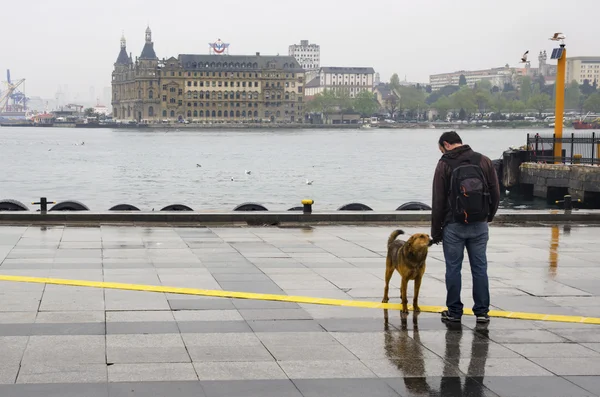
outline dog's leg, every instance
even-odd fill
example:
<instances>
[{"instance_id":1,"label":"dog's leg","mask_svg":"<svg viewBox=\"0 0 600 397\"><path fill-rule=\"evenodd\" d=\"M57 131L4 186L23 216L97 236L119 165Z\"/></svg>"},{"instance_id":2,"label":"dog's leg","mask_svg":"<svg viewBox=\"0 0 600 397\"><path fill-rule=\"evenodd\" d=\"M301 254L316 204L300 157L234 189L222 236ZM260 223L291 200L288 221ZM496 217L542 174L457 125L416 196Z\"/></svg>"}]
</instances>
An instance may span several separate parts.
<instances>
[{"instance_id":1,"label":"dog's leg","mask_svg":"<svg viewBox=\"0 0 600 397\"><path fill-rule=\"evenodd\" d=\"M401 287L401 295L402 309L402 313L408 313L408 309L407 304L408 300L407 298L407 294L408 278L402 278Z\"/></svg>"},{"instance_id":2,"label":"dog's leg","mask_svg":"<svg viewBox=\"0 0 600 397\"><path fill-rule=\"evenodd\" d=\"M383 298L382 303L387 303L389 300L389 295L388 297L389 289L389 284L394 272L394 267L393 269L391 258L388 256L386 259L386 264L385 283L384 294Z\"/></svg>"},{"instance_id":3,"label":"dog's leg","mask_svg":"<svg viewBox=\"0 0 600 397\"><path fill-rule=\"evenodd\" d=\"M414 289L413 308L415 313L416 313L420 312L420 308L418 304L418 300L420 287L421 286L422 276L419 276L415 279L414 284Z\"/></svg>"}]
</instances>

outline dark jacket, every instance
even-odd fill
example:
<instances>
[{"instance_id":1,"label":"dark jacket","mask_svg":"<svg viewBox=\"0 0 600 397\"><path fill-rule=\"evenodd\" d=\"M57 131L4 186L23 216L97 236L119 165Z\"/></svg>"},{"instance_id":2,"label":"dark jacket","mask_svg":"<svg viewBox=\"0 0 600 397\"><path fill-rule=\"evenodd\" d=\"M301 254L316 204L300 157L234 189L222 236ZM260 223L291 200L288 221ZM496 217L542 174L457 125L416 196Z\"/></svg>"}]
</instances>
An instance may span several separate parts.
<instances>
[{"instance_id":1,"label":"dark jacket","mask_svg":"<svg viewBox=\"0 0 600 397\"><path fill-rule=\"evenodd\" d=\"M468 145L463 145L444 154L438 163L435 172L433 181L432 202L432 219L431 238L436 242L442 241L442 230L445 224L452 221L449 205L449 200L450 180L452 171L450 167L443 159L466 159L476 154ZM488 157L481 155L481 160L480 165L486 178L491 198L490 211L488 218L488 222L492 221L498 209L500 195L498 178L492 163Z\"/></svg>"}]
</instances>

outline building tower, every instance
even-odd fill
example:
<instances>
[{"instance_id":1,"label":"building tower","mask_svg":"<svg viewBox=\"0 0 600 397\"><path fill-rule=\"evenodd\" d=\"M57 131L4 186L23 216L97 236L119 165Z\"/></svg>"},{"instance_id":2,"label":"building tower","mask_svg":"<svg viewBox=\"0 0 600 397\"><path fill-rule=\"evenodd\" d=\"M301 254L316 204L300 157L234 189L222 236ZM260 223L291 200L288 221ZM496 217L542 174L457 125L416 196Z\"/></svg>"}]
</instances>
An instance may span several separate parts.
<instances>
[{"instance_id":1,"label":"building tower","mask_svg":"<svg viewBox=\"0 0 600 397\"><path fill-rule=\"evenodd\" d=\"M288 54L294 57L300 65L305 71L305 75L306 81L310 81L318 75L320 67L320 46L316 44L310 44L308 40L301 40L300 44L294 44L289 46Z\"/></svg>"},{"instance_id":2,"label":"building tower","mask_svg":"<svg viewBox=\"0 0 600 397\"><path fill-rule=\"evenodd\" d=\"M539 64L539 74L542 76L547 76L548 74L547 54L545 50L544 51L540 51L538 58Z\"/></svg>"},{"instance_id":3,"label":"building tower","mask_svg":"<svg viewBox=\"0 0 600 397\"><path fill-rule=\"evenodd\" d=\"M136 100L134 106L134 117L139 122L144 119L150 119L154 118L159 110L160 102L159 88L157 71L159 61L154 49L154 44L152 41L152 33L149 25L145 32L145 43L140 56L136 61L136 85L135 90Z\"/></svg>"},{"instance_id":4,"label":"building tower","mask_svg":"<svg viewBox=\"0 0 600 397\"><path fill-rule=\"evenodd\" d=\"M111 102L113 109L113 117L123 119L126 117L125 107L123 103L127 98L127 85L128 76L132 66L132 62L130 56L127 55L126 40L124 34L120 41L120 51L117 59L114 65L114 69L112 75L112 91Z\"/></svg>"}]
</instances>

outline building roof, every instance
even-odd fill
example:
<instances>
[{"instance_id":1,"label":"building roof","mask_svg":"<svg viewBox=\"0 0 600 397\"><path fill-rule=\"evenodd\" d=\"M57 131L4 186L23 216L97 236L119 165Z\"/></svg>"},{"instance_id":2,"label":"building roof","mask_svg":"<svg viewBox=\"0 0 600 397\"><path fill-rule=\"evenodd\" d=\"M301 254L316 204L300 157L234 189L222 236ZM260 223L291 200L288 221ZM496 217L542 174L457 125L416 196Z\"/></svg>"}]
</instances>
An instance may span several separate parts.
<instances>
[{"instance_id":1,"label":"building roof","mask_svg":"<svg viewBox=\"0 0 600 397\"><path fill-rule=\"evenodd\" d=\"M374 68L370 67L321 67L321 71L325 73L351 74L375 74Z\"/></svg>"},{"instance_id":2,"label":"building roof","mask_svg":"<svg viewBox=\"0 0 600 397\"><path fill-rule=\"evenodd\" d=\"M305 85L305 88L310 88L319 87L320 85L320 79L319 77L315 77Z\"/></svg>"},{"instance_id":3,"label":"building roof","mask_svg":"<svg viewBox=\"0 0 600 397\"><path fill-rule=\"evenodd\" d=\"M122 46L116 62L118 64L125 65L129 64L129 57L126 51L126 48Z\"/></svg>"},{"instance_id":4,"label":"building roof","mask_svg":"<svg viewBox=\"0 0 600 397\"><path fill-rule=\"evenodd\" d=\"M256 55L249 56L243 55L220 55L212 54L208 55L194 54L179 54L179 60L183 68L187 70L217 70L221 71L225 70L238 71L256 71L270 68L269 65L272 61L276 69L288 70L291 72L300 73L304 71L297 61L293 56L278 56Z\"/></svg>"},{"instance_id":5,"label":"building roof","mask_svg":"<svg viewBox=\"0 0 600 397\"><path fill-rule=\"evenodd\" d=\"M154 42L146 42L144 46L141 54L140 59L158 59L154 50L153 43Z\"/></svg>"}]
</instances>

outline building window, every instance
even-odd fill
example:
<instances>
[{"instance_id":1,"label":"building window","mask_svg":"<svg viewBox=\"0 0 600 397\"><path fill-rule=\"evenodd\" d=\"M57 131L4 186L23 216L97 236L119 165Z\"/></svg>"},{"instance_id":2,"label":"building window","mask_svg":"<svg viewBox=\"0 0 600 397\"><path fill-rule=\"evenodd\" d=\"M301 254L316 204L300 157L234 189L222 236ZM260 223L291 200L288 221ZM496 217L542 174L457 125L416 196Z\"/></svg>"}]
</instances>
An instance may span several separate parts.
<instances>
[{"instance_id":1,"label":"building window","mask_svg":"<svg viewBox=\"0 0 600 397\"><path fill-rule=\"evenodd\" d=\"M164 109L162 113L163 117L167 117L167 111L165 110Z\"/></svg>"},{"instance_id":2,"label":"building window","mask_svg":"<svg viewBox=\"0 0 600 397\"><path fill-rule=\"evenodd\" d=\"M172 110L171 109L170 116L171 117L175 117L175 112Z\"/></svg>"},{"instance_id":3,"label":"building window","mask_svg":"<svg viewBox=\"0 0 600 397\"><path fill-rule=\"evenodd\" d=\"M181 89L178 89L178 95L183 95L183 89L179 88Z\"/></svg>"},{"instance_id":4,"label":"building window","mask_svg":"<svg viewBox=\"0 0 600 397\"><path fill-rule=\"evenodd\" d=\"M187 84L188 87L191 87L192 82L190 81L188 81Z\"/></svg>"},{"instance_id":5,"label":"building window","mask_svg":"<svg viewBox=\"0 0 600 397\"><path fill-rule=\"evenodd\" d=\"M298 93L302 93L303 91L302 87L298 87Z\"/></svg>"},{"instance_id":6,"label":"building window","mask_svg":"<svg viewBox=\"0 0 600 397\"><path fill-rule=\"evenodd\" d=\"M202 110L200 110L199 115L199 117L204 117L204 111Z\"/></svg>"},{"instance_id":7,"label":"building window","mask_svg":"<svg viewBox=\"0 0 600 397\"><path fill-rule=\"evenodd\" d=\"M189 107L191 107L192 106L191 102L188 102L187 105Z\"/></svg>"},{"instance_id":8,"label":"building window","mask_svg":"<svg viewBox=\"0 0 600 397\"><path fill-rule=\"evenodd\" d=\"M213 118L216 117L216 112L214 109L211 114Z\"/></svg>"},{"instance_id":9,"label":"building window","mask_svg":"<svg viewBox=\"0 0 600 397\"><path fill-rule=\"evenodd\" d=\"M154 109L151 105L148 109L148 116L150 117L154 117Z\"/></svg>"},{"instance_id":10,"label":"building window","mask_svg":"<svg viewBox=\"0 0 600 397\"><path fill-rule=\"evenodd\" d=\"M187 112L187 117L191 117L192 115L191 111L189 109Z\"/></svg>"},{"instance_id":11,"label":"building window","mask_svg":"<svg viewBox=\"0 0 600 397\"><path fill-rule=\"evenodd\" d=\"M178 100L178 106L182 106L182 100Z\"/></svg>"},{"instance_id":12,"label":"building window","mask_svg":"<svg viewBox=\"0 0 600 397\"><path fill-rule=\"evenodd\" d=\"M165 102L167 101L167 96L165 95L162 96L162 101Z\"/></svg>"},{"instance_id":13,"label":"building window","mask_svg":"<svg viewBox=\"0 0 600 397\"><path fill-rule=\"evenodd\" d=\"M175 93L176 91L174 87L170 87L169 91L172 93Z\"/></svg>"}]
</instances>

